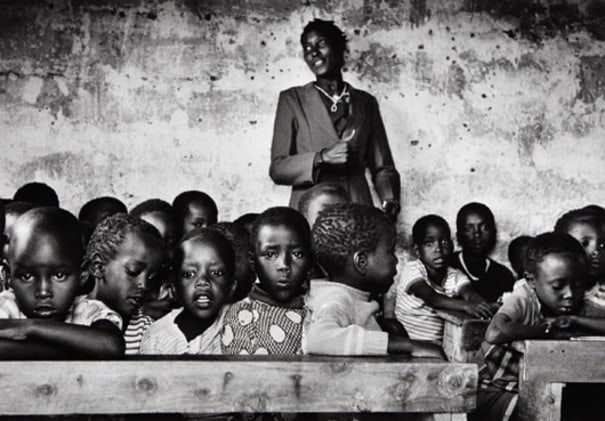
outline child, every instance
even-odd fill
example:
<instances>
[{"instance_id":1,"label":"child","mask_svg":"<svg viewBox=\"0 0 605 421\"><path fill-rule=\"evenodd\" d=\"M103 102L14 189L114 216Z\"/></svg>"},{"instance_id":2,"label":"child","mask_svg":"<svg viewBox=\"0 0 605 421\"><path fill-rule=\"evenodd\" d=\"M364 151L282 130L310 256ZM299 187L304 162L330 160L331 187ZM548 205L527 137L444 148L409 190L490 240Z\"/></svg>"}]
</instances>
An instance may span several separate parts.
<instances>
[{"instance_id":1,"label":"child","mask_svg":"<svg viewBox=\"0 0 605 421\"><path fill-rule=\"evenodd\" d=\"M235 223L244 227L248 233L250 235L252 231L252 227L255 221L258 217L261 214L257 213L246 213L234 220L234 224Z\"/></svg>"},{"instance_id":2,"label":"child","mask_svg":"<svg viewBox=\"0 0 605 421\"><path fill-rule=\"evenodd\" d=\"M525 275L526 267L525 262L526 258L527 250L529 244L533 238L533 237L525 235L517 237L510 242L508 249L508 256L511 266L515 272L517 276L517 280L523 279Z\"/></svg>"},{"instance_id":3,"label":"child","mask_svg":"<svg viewBox=\"0 0 605 421\"><path fill-rule=\"evenodd\" d=\"M14 194L13 201L17 202L28 202L33 204L36 206L44 206L59 207L59 199L54 189L45 183L35 182L31 182L20 187Z\"/></svg>"},{"instance_id":4,"label":"child","mask_svg":"<svg viewBox=\"0 0 605 421\"><path fill-rule=\"evenodd\" d=\"M249 259L250 250L249 246L250 240L250 236L247 230L240 224L229 222L221 222L211 226L211 228L221 232L230 242L234 250L236 258L235 267L235 277L236 287L230 302L240 301L248 295L252 288L253 283L256 277Z\"/></svg>"},{"instance_id":5,"label":"child","mask_svg":"<svg viewBox=\"0 0 605 421\"><path fill-rule=\"evenodd\" d=\"M228 240L217 231L205 228L199 228L191 231L184 236L176 251L175 266L177 274L175 281L175 290L182 307L175 309L151 325L144 335L140 350L140 354L162 354L166 355L193 354L221 354L220 336L226 304L235 287L234 277L235 254Z\"/></svg>"},{"instance_id":6,"label":"child","mask_svg":"<svg viewBox=\"0 0 605 421\"><path fill-rule=\"evenodd\" d=\"M441 348L434 345L414 341L402 336L397 336L381 331L375 317L379 309L378 303L370 300L370 295L384 293L390 286L396 271L397 259L395 255L395 230L393 224L383 212L370 206L351 203L329 206L318 216L312 231L312 249L316 258L329 274L328 278L311 280L307 303L310 313L306 328L306 342L303 351L308 354L353 355L380 355L405 353L413 356L442 357Z\"/></svg>"},{"instance_id":7,"label":"child","mask_svg":"<svg viewBox=\"0 0 605 421\"><path fill-rule=\"evenodd\" d=\"M209 195L203 192L194 190L181 193L175 198L172 205L175 211L182 228L183 235L196 228L207 227L216 223L218 219L218 210L215 202Z\"/></svg>"},{"instance_id":8,"label":"child","mask_svg":"<svg viewBox=\"0 0 605 421\"><path fill-rule=\"evenodd\" d=\"M307 220L310 227L312 227L318 215L326 206L341 203L346 203L351 201L348 192L340 185L332 183L320 183L307 190L301 197L298 206L299 210Z\"/></svg>"},{"instance_id":9,"label":"child","mask_svg":"<svg viewBox=\"0 0 605 421\"><path fill-rule=\"evenodd\" d=\"M173 282L171 277L174 272L172 266L175 246L181 236L181 228L173 208L170 204L160 199L149 199L137 205L130 211L130 215L141 219L151 224L158 230L164 241L166 253L165 269L161 276L159 290L150 291L150 295L148 301L144 307L144 313L157 320L176 306L174 292L172 289Z\"/></svg>"},{"instance_id":10,"label":"child","mask_svg":"<svg viewBox=\"0 0 605 421\"><path fill-rule=\"evenodd\" d=\"M142 314L141 309L148 290L160 287L157 283L159 274L164 258L164 250L163 241L159 233L153 226L142 220L119 212L102 220L94 231L87 247L82 266L85 277L91 279L94 286L88 297L101 300L121 315L125 329L124 338L126 347L125 355L137 354L144 331L154 320L148 316Z\"/></svg>"},{"instance_id":11,"label":"child","mask_svg":"<svg viewBox=\"0 0 605 421\"><path fill-rule=\"evenodd\" d=\"M496 302L503 293L513 290L514 278L509 269L490 258L489 254L494 248L496 241L496 228L494 216L490 209L485 204L473 202L465 205L458 212L456 221L457 229L456 237L462 250L455 254L449 263L453 267L463 272L471 281L472 289L489 302Z\"/></svg>"},{"instance_id":12,"label":"child","mask_svg":"<svg viewBox=\"0 0 605 421\"><path fill-rule=\"evenodd\" d=\"M258 217L253 226L251 238L252 257L258 280L247 298L232 305L225 318L225 326L222 338L222 348L224 354L274 354L289 355L301 353L302 327L305 314L302 287L311 266L310 236L309 227L303 216L295 210L287 207L274 207L266 210Z\"/></svg>"},{"instance_id":13,"label":"child","mask_svg":"<svg viewBox=\"0 0 605 421\"><path fill-rule=\"evenodd\" d=\"M526 281L516 287L493 318L487 329L482 350L484 354L484 363L480 369L480 385L477 401L477 408L472 419L481 420L487 419L494 420L508 419L514 414L518 390L518 373L519 354L504 344L517 340L529 339L568 338L572 335L569 316L578 313L582 303L587 273L586 257L581 247L576 240L567 234L555 233L545 233L534 238L528 247L526 265Z\"/></svg>"},{"instance_id":14,"label":"child","mask_svg":"<svg viewBox=\"0 0 605 421\"><path fill-rule=\"evenodd\" d=\"M557 221L554 228L555 232L566 233L570 235L580 242L586 254L588 261L588 287L591 287L598 282L605 282L605 237L602 229L604 220L602 214L593 211L594 207L590 206L585 208L577 209L568 212L561 216Z\"/></svg>"},{"instance_id":15,"label":"child","mask_svg":"<svg viewBox=\"0 0 605 421\"><path fill-rule=\"evenodd\" d=\"M80 268L83 252L78 221L71 213L55 207L42 207L29 210L17 220L13 228L9 251L12 290L1 292L0 298L0 332L0 347L3 359L89 357L106 358L123 355L124 347L121 331L121 318L99 301L75 296L81 286Z\"/></svg>"},{"instance_id":16,"label":"child","mask_svg":"<svg viewBox=\"0 0 605 421\"><path fill-rule=\"evenodd\" d=\"M84 234L85 244L87 244L91 234L100 222L107 217L119 213L127 213L128 211L126 205L118 199L113 197L106 196L93 199L84 204L80 210L78 217L85 231Z\"/></svg>"},{"instance_id":17,"label":"child","mask_svg":"<svg viewBox=\"0 0 605 421\"><path fill-rule=\"evenodd\" d=\"M9 275L10 270L7 258L8 256L8 248L10 241L11 234L10 233L15 222L18 217L27 211L35 207L33 204L26 202L10 202L4 206L4 216L3 233L2 250L0 254L2 255L2 259L0 263L0 282L2 286L0 290L4 290L8 289Z\"/></svg>"},{"instance_id":18,"label":"child","mask_svg":"<svg viewBox=\"0 0 605 421\"><path fill-rule=\"evenodd\" d=\"M437 315L434 309L439 308L462 311L474 317L489 318L495 311L495 305L490 305L470 287L470 282L463 273L446 265L452 253L452 245L450 229L446 221L438 215L426 215L418 220L413 227L413 235L414 249L419 259L406 265L396 288L395 315L409 333L410 338L414 339L441 342L443 334L443 319Z\"/></svg>"}]
</instances>

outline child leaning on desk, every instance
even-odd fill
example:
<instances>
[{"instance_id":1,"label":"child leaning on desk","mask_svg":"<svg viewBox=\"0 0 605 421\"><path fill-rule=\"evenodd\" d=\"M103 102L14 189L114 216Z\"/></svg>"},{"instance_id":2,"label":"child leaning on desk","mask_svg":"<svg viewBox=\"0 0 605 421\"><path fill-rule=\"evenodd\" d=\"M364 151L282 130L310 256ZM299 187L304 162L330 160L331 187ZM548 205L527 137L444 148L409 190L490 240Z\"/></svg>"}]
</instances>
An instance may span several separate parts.
<instances>
[{"instance_id":1,"label":"child leaning on desk","mask_svg":"<svg viewBox=\"0 0 605 421\"><path fill-rule=\"evenodd\" d=\"M567 339L578 334L602 331L603 320L584 317L583 300L588 273L586 256L579 242L569 235L562 233L544 233L534 238L528 246L526 264L526 279L520 282L505 300L488 327L482 348L484 362L479 371L479 386L476 412L468 419L473 420L507 420L515 416L518 393L519 361L520 354L508 345L511 341L529 339Z\"/></svg>"}]
</instances>

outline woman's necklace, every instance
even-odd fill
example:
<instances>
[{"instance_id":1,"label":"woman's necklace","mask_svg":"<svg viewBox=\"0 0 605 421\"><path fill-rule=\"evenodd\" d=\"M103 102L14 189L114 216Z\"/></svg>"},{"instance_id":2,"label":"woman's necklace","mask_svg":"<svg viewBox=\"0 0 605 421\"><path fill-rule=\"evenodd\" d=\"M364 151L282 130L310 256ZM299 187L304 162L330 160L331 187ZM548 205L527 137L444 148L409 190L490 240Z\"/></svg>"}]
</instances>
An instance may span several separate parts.
<instances>
[{"instance_id":1,"label":"woman's necklace","mask_svg":"<svg viewBox=\"0 0 605 421\"><path fill-rule=\"evenodd\" d=\"M331 95L319 86L316 84L314 84L315 88L316 88L332 102L330 109L333 113L337 111L337 107L343 98L345 99L345 103L349 101L349 92L345 83L342 92L338 95Z\"/></svg>"},{"instance_id":2,"label":"woman's necklace","mask_svg":"<svg viewBox=\"0 0 605 421\"><path fill-rule=\"evenodd\" d=\"M463 269L466 273L472 282L473 281L478 281L480 278L480 276L474 276L467 267L464 260L462 252L461 251L458 255L458 257L459 261ZM490 260L486 258L486 262L485 269L483 274L487 273L488 270L490 266Z\"/></svg>"}]
</instances>

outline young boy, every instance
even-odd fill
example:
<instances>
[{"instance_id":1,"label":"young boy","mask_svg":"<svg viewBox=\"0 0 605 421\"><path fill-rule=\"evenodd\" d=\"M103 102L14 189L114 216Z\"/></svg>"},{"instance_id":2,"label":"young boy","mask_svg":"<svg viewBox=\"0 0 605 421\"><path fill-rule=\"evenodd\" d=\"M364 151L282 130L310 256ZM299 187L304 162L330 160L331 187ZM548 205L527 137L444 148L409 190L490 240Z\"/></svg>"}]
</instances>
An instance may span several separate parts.
<instances>
[{"instance_id":1,"label":"young boy","mask_svg":"<svg viewBox=\"0 0 605 421\"><path fill-rule=\"evenodd\" d=\"M112 215L119 213L127 213L128 211L126 205L118 199L110 196L105 196L90 200L82 206L78 214L78 218L83 227L84 233L85 244L87 244L89 239L97 225L104 219Z\"/></svg>"},{"instance_id":2,"label":"young boy","mask_svg":"<svg viewBox=\"0 0 605 421\"><path fill-rule=\"evenodd\" d=\"M319 183L308 190L302 195L299 201L298 208L300 212L306 219L311 228L314 224L320 212L325 208L330 205L341 203L346 203L351 201L348 192L340 185L332 183Z\"/></svg>"},{"instance_id":3,"label":"young boy","mask_svg":"<svg viewBox=\"0 0 605 421\"><path fill-rule=\"evenodd\" d=\"M395 315L407 330L412 339L440 342L443 336L443 319L436 314L435 308L448 309L462 311L474 317L490 318L497 307L489 304L470 287L470 282L463 273L446 265L452 253L452 244L449 226L443 218L437 215L425 215L414 224L412 234L415 252L419 259L407 264L397 285L396 294Z\"/></svg>"},{"instance_id":4,"label":"young boy","mask_svg":"<svg viewBox=\"0 0 605 421\"><path fill-rule=\"evenodd\" d=\"M395 239L395 230L392 223L383 212L373 207L352 203L329 206L318 216L312 231L312 249L316 258L329 274L328 278L311 280L307 303L311 313L306 326L306 342L303 349L306 354L359 355L408 354L413 356L434 357L441 358L443 354L438 346L414 341L402 336L396 336L382 331L375 318L379 308L378 303L370 300L370 295L387 292L396 272Z\"/></svg>"},{"instance_id":5,"label":"young boy","mask_svg":"<svg viewBox=\"0 0 605 421\"><path fill-rule=\"evenodd\" d=\"M517 237L510 242L508 249L508 256L511 266L515 272L518 280L523 279L526 271L525 267L525 263L528 246L531 241L533 237L525 235Z\"/></svg>"},{"instance_id":6,"label":"young boy","mask_svg":"<svg viewBox=\"0 0 605 421\"><path fill-rule=\"evenodd\" d=\"M124 344L121 332L121 318L101 302L76 295L81 286L80 269L83 253L83 248L77 219L67 211L52 207L41 207L28 211L15 222L9 248L9 259L11 275L10 283L12 290L0 293L0 353L4 359L93 357L102 358L114 357L124 354Z\"/></svg>"},{"instance_id":7,"label":"young boy","mask_svg":"<svg viewBox=\"0 0 605 421\"><path fill-rule=\"evenodd\" d=\"M473 202L465 205L458 212L456 220L457 231L456 236L462 251L455 253L449 264L453 267L463 272L471 281L472 288L488 302L496 302L504 292L512 291L514 278L510 270L489 257L496 243L496 226L494 216L490 209L485 204Z\"/></svg>"},{"instance_id":8,"label":"young boy","mask_svg":"<svg viewBox=\"0 0 605 421\"><path fill-rule=\"evenodd\" d=\"M225 326L222 339L223 353L230 354L251 354L292 355L301 353L302 330L305 313L302 287L307 278L312 261L310 249L310 234L307 222L298 211L287 207L274 207L266 210L257 218L252 228L251 243L251 259L259 280L254 286L248 297L232 305L225 318Z\"/></svg>"},{"instance_id":9,"label":"young boy","mask_svg":"<svg viewBox=\"0 0 605 421\"><path fill-rule=\"evenodd\" d=\"M516 340L553 338L558 339L568 338L574 334L569 318L578 313L581 306L586 285L587 269L586 257L579 243L569 235L558 233L545 233L534 238L528 247L526 265L526 280L514 289L493 318L487 330L482 348L484 355L484 363L480 368L480 385L477 401L477 408L472 419L481 420L495 420L508 419L514 415L518 391L518 373L519 354L505 344Z\"/></svg>"},{"instance_id":10,"label":"young boy","mask_svg":"<svg viewBox=\"0 0 605 421\"><path fill-rule=\"evenodd\" d=\"M183 235L196 228L207 227L217 223L218 217L218 211L217 206L213 199L207 194L200 191L193 190L181 193L174 199L172 204L182 228Z\"/></svg>"},{"instance_id":11,"label":"young boy","mask_svg":"<svg viewBox=\"0 0 605 421\"><path fill-rule=\"evenodd\" d=\"M184 236L176 251L175 265L177 273L175 284L176 294L182 306L172 311L151 325L144 335L140 350L140 354L160 354L169 355L192 354L221 354L220 334L227 302L235 287L234 276L235 254L228 240L217 231L205 228L199 228L191 231Z\"/></svg>"}]
</instances>

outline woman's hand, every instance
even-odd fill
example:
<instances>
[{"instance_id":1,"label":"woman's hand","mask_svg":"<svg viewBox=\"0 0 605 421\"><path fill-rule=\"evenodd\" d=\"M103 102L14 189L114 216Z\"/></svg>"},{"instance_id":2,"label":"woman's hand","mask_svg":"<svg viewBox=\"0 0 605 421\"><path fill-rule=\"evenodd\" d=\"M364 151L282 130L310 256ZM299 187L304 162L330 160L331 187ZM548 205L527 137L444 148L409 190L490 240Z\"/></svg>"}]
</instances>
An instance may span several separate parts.
<instances>
[{"instance_id":1,"label":"woman's hand","mask_svg":"<svg viewBox=\"0 0 605 421\"><path fill-rule=\"evenodd\" d=\"M351 131L346 131L340 141L328 148L324 148L320 153L321 162L332 165L342 165L347 163L354 151L352 145L348 142L354 137L356 130L354 129Z\"/></svg>"}]
</instances>

